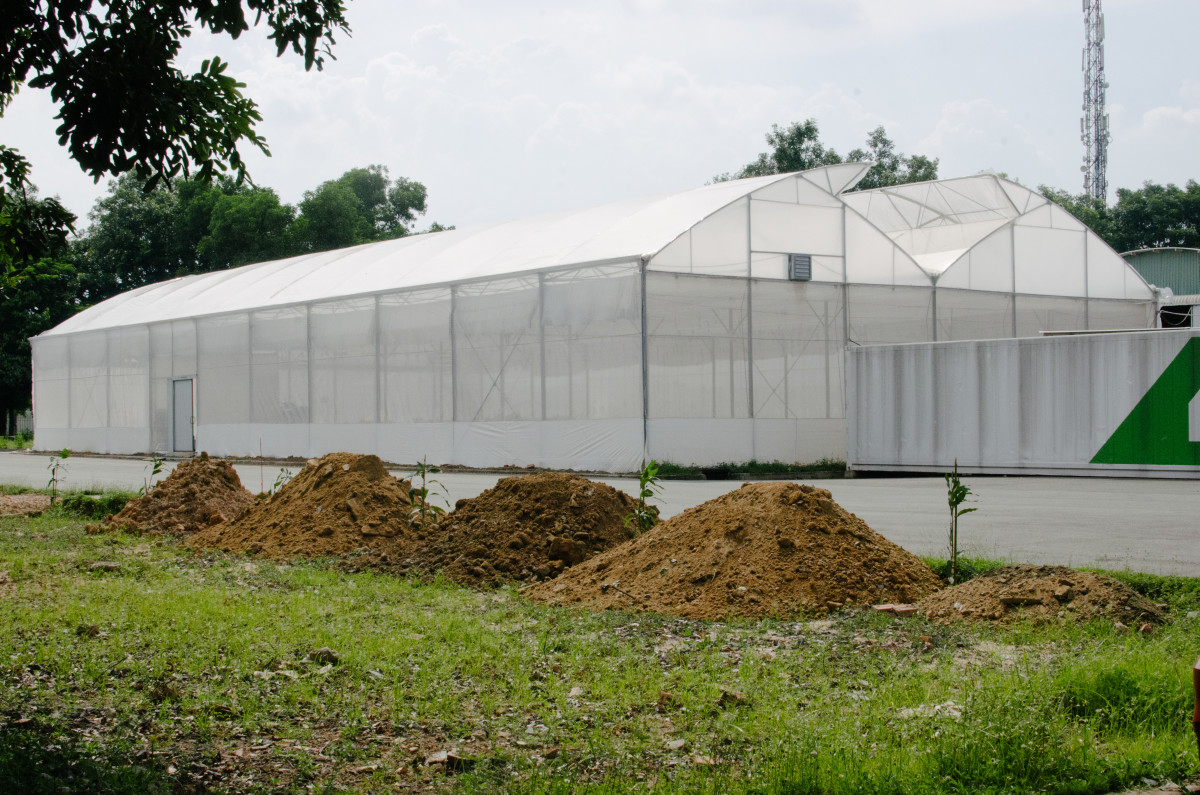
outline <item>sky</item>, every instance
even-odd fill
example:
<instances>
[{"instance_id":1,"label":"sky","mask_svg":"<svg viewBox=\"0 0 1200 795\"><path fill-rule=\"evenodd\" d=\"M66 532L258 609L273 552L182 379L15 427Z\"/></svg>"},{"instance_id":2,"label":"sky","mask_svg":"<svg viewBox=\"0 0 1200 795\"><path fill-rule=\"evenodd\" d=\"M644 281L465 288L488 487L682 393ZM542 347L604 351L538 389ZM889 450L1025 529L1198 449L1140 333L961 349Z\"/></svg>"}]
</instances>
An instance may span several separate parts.
<instances>
[{"instance_id":1,"label":"sky","mask_svg":"<svg viewBox=\"0 0 1200 795\"><path fill-rule=\"evenodd\" d=\"M376 163L428 187L428 214L419 222L464 226L696 187L746 164L767 148L764 137L772 126L816 118L823 142L843 154L863 144L868 131L882 124L901 152L939 158L941 178L996 171L1026 184L1082 192L1080 135L1084 30L1081 0L626 0L536 2L532 0L350 0L347 12L352 34L339 36L324 70L305 72L299 56L276 55L263 30L252 30L237 40L195 34L181 53L180 68L195 72L204 58L219 54L260 107L271 158L244 149L252 179L289 202L349 169ZM1104 0L1108 113L1111 117L1109 189L1200 179L1200 61L1193 53L1200 22L1198 0ZM93 183L56 143L54 107L45 91L24 88L0 119L0 142L18 148L33 164L32 178L44 195L58 195L82 220L107 186Z\"/></svg>"}]
</instances>

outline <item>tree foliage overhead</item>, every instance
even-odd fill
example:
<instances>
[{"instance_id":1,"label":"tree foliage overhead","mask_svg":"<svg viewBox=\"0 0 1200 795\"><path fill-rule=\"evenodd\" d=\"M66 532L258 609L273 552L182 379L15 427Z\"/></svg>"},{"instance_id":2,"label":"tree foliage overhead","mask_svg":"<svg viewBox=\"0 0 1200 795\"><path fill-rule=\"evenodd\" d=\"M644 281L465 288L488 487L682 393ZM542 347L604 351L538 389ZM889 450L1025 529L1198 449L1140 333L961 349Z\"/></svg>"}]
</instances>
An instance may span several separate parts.
<instances>
[{"instance_id":1,"label":"tree foliage overhead","mask_svg":"<svg viewBox=\"0 0 1200 795\"><path fill-rule=\"evenodd\" d=\"M390 180L385 166L375 165L354 169L307 192L297 208L282 202L274 190L220 178L210 183L196 178L145 188L134 174L126 174L111 183L108 195L98 201L89 216L90 222L73 249L81 274L81 302L91 304L128 290L181 275L209 272L248 264L398 237L411 233L413 223L426 209L426 188L419 182L402 177Z\"/></svg>"},{"instance_id":2,"label":"tree foliage overhead","mask_svg":"<svg viewBox=\"0 0 1200 795\"><path fill-rule=\"evenodd\" d=\"M1147 181L1139 190L1117 189L1117 203L1110 207L1086 194L1076 195L1044 186L1038 186L1041 193L1064 208L1099 235L1117 251L1122 252L1146 248L1165 247L1200 248L1200 184L1190 179L1183 188L1170 184L1165 186Z\"/></svg>"},{"instance_id":3,"label":"tree foliage overhead","mask_svg":"<svg viewBox=\"0 0 1200 795\"><path fill-rule=\"evenodd\" d=\"M815 119L796 122L785 128L775 124L766 136L771 151L760 153L756 159L735 173L717 175L715 182L799 171L845 162L872 161L871 167L854 189L864 189L937 179L939 160L920 155L907 156L896 151L894 142L888 138L884 127L880 126L868 133L865 148L850 150L845 161L834 149L827 147L821 142L818 125Z\"/></svg>"},{"instance_id":4,"label":"tree foliage overhead","mask_svg":"<svg viewBox=\"0 0 1200 795\"><path fill-rule=\"evenodd\" d=\"M29 406L31 393L30 347L27 339L63 321L76 311L77 275L75 268L67 262L69 245L66 233L75 217L54 199L38 199L34 187L28 186L18 192L0 195L0 211L9 229L22 229L21 246L8 251L10 265L0 286L0 412L8 419ZM6 234L4 244L11 243Z\"/></svg>"},{"instance_id":5,"label":"tree foliage overhead","mask_svg":"<svg viewBox=\"0 0 1200 795\"><path fill-rule=\"evenodd\" d=\"M59 109L58 137L81 167L94 178L133 171L152 187L160 180L195 173L205 179L231 169L240 179L246 175L239 144L244 141L266 152L266 142L254 130L261 117L254 102L241 93L244 86L226 73L227 65L215 57L204 62L199 71L188 76L174 64L183 42L196 27L235 39L257 22L265 22L279 55L290 49L303 56L305 68L321 67L338 31L349 32L342 0L176 0L164 3L147 0L7 0L0 15L0 114L23 85L48 90ZM0 190L20 176L7 168L0 178Z\"/></svg>"}]
</instances>

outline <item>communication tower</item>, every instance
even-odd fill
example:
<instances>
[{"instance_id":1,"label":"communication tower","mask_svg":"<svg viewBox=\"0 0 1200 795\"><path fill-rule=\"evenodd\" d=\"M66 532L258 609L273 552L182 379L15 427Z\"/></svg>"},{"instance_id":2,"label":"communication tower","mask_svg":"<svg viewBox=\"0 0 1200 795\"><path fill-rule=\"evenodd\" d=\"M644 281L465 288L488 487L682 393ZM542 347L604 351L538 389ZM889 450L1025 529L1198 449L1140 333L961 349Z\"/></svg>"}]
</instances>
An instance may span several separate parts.
<instances>
[{"instance_id":1,"label":"communication tower","mask_svg":"<svg viewBox=\"0 0 1200 795\"><path fill-rule=\"evenodd\" d=\"M1081 139L1085 147L1085 153L1081 170L1084 174L1084 193L1105 203L1107 198L1107 146L1110 139L1109 118L1105 108L1105 93L1108 86L1104 71L1104 21L1101 9L1101 0L1083 0L1083 9L1085 16L1085 46L1083 50L1083 72L1084 76L1083 115L1081 119Z\"/></svg>"}]
</instances>

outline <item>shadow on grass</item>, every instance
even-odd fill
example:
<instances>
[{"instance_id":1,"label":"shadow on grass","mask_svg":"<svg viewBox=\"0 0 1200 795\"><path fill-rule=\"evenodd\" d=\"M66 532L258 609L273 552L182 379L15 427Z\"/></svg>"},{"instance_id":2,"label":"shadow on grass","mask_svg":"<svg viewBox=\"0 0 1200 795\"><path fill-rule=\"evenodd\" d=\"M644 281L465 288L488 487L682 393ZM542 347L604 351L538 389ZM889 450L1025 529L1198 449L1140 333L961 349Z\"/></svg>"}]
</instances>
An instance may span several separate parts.
<instances>
[{"instance_id":1,"label":"shadow on grass","mask_svg":"<svg viewBox=\"0 0 1200 795\"><path fill-rule=\"evenodd\" d=\"M171 793L179 791L167 777L164 771L149 764L139 763L127 747L115 747L111 744L93 746L79 742L75 737L49 724L35 720L24 724L0 726L0 789L32 795L44 793L100 793L117 795L125 793Z\"/></svg>"}]
</instances>

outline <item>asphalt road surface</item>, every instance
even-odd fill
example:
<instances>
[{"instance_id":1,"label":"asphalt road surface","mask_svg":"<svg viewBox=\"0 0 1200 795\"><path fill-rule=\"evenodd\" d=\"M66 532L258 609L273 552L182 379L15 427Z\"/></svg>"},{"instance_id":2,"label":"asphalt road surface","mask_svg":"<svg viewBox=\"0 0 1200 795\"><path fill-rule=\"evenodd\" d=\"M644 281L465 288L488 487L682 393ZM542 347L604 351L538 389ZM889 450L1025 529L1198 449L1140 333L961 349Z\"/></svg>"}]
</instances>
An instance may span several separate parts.
<instances>
[{"instance_id":1,"label":"asphalt road surface","mask_svg":"<svg viewBox=\"0 0 1200 795\"><path fill-rule=\"evenodd\" d=\"M969 476L963 480L977 495L971 506L978 509L960 519L960 553L1024 563L1058 564L1200 577L1200 482L1162 479L1015 477ZM835 500L892 541L917 554L945 556L948 515L945 482L939 477L924 477L804 481L830 490ZM65 488L118 487L133 490L142 485L149 472L149 460L77 456L66 461ZM659 506L664 518L739 487L734 481L664 481ZM48 480L49 456L19 451L0 451L0 483L45 487ZM437 477L445 486L450 507L457 499L472 497L493 486L501 475L478 473L443 473ZM246 488L256 492L270 488L279 473L280 465L239 464L235 466ZM636 493L636 479L599 478L630 494ZM396 469L395 474L407 477L411 472ZM173 467L168 461L162 477Z\"/></svg>"}]
</instances>

